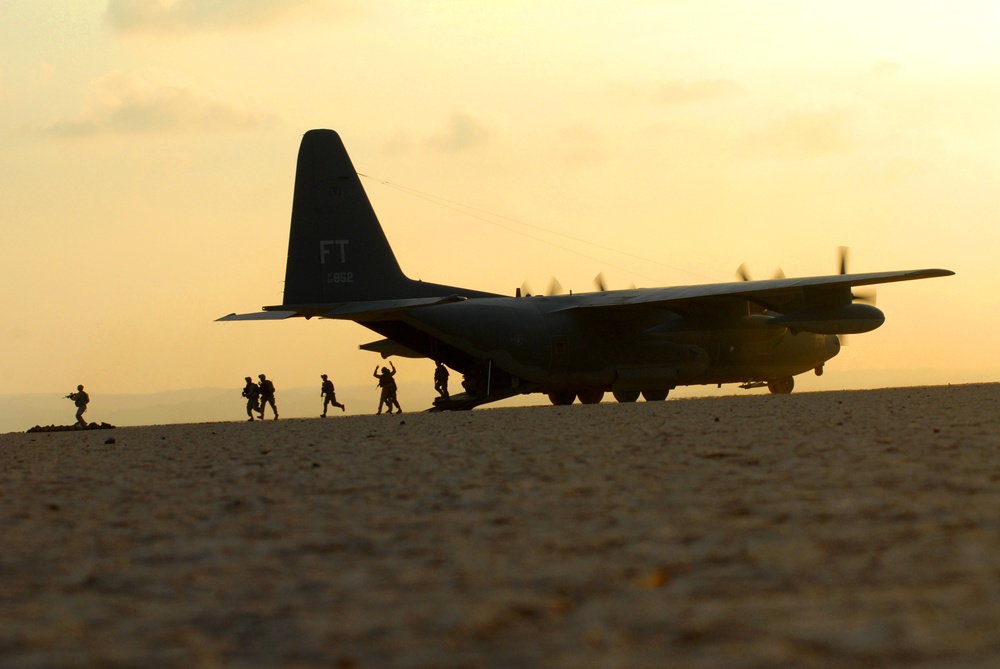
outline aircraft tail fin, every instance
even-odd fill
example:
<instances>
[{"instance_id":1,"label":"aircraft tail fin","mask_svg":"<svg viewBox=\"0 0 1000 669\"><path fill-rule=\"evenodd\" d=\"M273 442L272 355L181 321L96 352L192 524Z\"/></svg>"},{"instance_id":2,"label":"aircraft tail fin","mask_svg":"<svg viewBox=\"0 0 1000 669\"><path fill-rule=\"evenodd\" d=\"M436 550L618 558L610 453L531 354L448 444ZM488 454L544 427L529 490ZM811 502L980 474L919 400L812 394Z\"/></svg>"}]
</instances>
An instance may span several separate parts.
<instances>
[{"instance_id":1,"label":"aircraft tail fin","mask_svg":"<svg viewBox=\"0 0 1000 669\"><path fill-rule=\"evenodd\" d=\"M304 307L363 302L421 300L446 297L454 299L492 296L494 294L409 279L403 274L341 139L334 130L316 129L305 132L298 154L282 307L298 311Z\"/></svg>"},{"instance_id":2,"label":"aircraft tail fin","mask_svg":"<svg viewBox=\"0 0 1000 669\"><path fill-rule=\"evenodd\" d=\"M319 129L306 132L301 143L297 163L284 290L283 305L295 306L365 300L413 297L413 282L403 274L339 135L332 130Z\"/></svg>"}]
</instances>

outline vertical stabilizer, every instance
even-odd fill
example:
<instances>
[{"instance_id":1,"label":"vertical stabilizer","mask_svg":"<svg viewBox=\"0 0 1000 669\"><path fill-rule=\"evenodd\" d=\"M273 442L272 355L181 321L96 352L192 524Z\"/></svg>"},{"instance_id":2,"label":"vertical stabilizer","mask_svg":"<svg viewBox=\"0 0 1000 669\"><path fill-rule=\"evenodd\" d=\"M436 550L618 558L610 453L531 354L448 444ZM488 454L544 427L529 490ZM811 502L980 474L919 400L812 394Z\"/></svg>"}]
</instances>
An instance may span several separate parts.
<instances>
[{"instance_id":1,"label":"vertical stabilizer","mask_svg":"<svg viewBox=\"0 0 1000 669\"><path fill-rule=\"evenodd\" d=\"M283 304L289 306L404 297L412 282L403 275L339 135L332 130L309 130L302 139L297 163L284 291Z\"/></svg>"}]
</instances>

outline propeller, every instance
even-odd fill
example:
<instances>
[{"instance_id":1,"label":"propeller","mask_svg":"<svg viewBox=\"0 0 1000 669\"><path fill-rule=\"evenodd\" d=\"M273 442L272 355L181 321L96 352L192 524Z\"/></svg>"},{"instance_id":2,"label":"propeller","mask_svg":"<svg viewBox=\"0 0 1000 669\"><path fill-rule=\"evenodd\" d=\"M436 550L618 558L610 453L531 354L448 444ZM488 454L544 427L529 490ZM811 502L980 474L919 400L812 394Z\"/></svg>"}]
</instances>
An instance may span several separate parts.
<instances>
[{"instance_id":1,"label":"propeller","mask_svg":"<svg viewBox=\"0 0 1000 669\"><path fill-rule=\"evenodd\" d=\"M875 306L876 302L876 291L874 288L852 290L851 296L852 302L858 302ZM841 246L837 248L838 256L838 265L840 274L845 276L848 272L848 258L851 250L845 246ZM850 340L846 334L837 335L841 346L849 346Z\"/></svg>"},{"instance_id":2,"label":"propeller","mask_svg":"<svg viewBox=\"0 0 1000 669\"><path fill-rule=\"evenodd\" d=\"M611 290L608 286L604 273L601 272L593 279L594 285L599 292L604 292ZM636 290L637 288L635 282L630 282L628 290Z\"/></svg>"},{"instance_id":3,"label":"propeller","mask_svg":"<svg viewBox=\"0 0 1000 669\"><path fill-rule=\"evenodd\" d=\"M876 290L872 288L868 289L856 290L852 292L852 300L858 302L874 306L876 305Z\"/></svg>"},{"instance_id":4,"label":"propeller","mask_svg":"<svg viewBox=\"0 0 1000 669\"><path fill-rule=\"evenodd\" d=\"M561 284L554 276L550 281L547 292L537 294L537 296L554 295L561 295L565 292ZM518 295L522 295L528 297L535 295L532 291L529 283L525 281L518 290Z\"/></svg>"},{"instance_id":5,"label":"propeller","mask_svg":"<svg viewBox=\"0 0 1000 669\"><path fill-rule=\"evenodd\" d=\"M736 271L736 277L745 282L753 280L745 263L742 263ZM772 277L772 279L784 279L786 277L782 269L778 267Z\"/></svg>"},{"instance_id":6,"label":"propeller","mask_svg":"<svg viewBox=\"0 0 1000 669\"><path fill-rule=\"evenodd\" d=\"M874 306L876 303L876 293L875 289L861 289L852 291L852 301L864 303ZM847 275L847 265L849 254L849 248L841 245L838 249L838 258L839 274L843 275Z\"/></svg>"}]
</instances>

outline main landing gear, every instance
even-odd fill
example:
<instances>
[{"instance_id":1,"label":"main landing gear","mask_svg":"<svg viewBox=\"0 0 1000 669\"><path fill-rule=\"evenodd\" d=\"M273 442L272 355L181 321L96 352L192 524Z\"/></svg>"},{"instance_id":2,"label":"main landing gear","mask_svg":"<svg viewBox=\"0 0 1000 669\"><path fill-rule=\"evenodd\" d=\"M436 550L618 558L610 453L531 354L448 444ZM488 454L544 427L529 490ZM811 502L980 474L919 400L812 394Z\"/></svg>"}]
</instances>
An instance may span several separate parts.
<instances>
[{"instance_id":1,"label":"main landing gear","mask_svg":"<svg viewBox=\"0 0 1000 669\"><path fill-rule=\"evenodd\" d=\"M548 398L553 405L560 406L572 405L577 398L581 404L599 404L603 399L606 392L599 390L585 390L577 392L567 391L559 391L548 393ZM650 390L644 391L613 391L613 396L618 403L629 403L636 402L641 395L646 402L654 402L666 400L670 390Z\"/></svg>"},{"instance_id":2,"label":"main landing gear","mask_svg":"<svg viewBox=\"0 0 1000 669\"><path fill-rule=\"evenodd\" d=\"M767 381L767 387L772 394L791 394L794 388L794 378L790 376L774 379Z\"/></svg>"},{"instance_id":3,"label":"main landing gear","mask_svg":"<svg viewBox=\"0 0 1000 669\"><path fill-rule=\"evenodd\" d=\"M648 390L641 392L642 398L647 402L651 402L664 401L668 396L670 390ZM636 402L640 396L640 391L614 391L613 395L619 403L629 403Z\"/></svg>"}]
</instances>

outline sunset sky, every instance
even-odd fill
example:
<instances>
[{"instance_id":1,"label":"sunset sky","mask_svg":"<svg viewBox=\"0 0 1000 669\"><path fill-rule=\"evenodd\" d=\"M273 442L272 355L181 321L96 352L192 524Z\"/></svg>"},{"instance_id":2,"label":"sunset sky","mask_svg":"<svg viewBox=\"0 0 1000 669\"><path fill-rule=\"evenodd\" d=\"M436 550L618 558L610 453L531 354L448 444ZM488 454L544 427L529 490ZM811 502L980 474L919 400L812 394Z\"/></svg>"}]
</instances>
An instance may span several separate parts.
<instances>
[{"instance_id":1,"label":"sunset sky","mask_svg":"<svg viewBox=\"0 0 1000 669\"><path fill-rule=\"evenodd\" d=\"M568 290L589 291L601 271L611 288L730 281L741 262L758 278L835 273L837 246L851 247L851 272L947 267L956 277L880 286L877 300L888 321L874 333L855 336L822 378L802 377L805 389L998 380L1000 316L1000 10L995 2L585 1L173 0L3 0L0 4L0 271L3 281L0 372L5 393L64 393L83 382L94 393L137 393L187 388L241 386L245 375L267 372L283 387L317 385L320 371L341 385L368 384L379 358L356 347L379 336L347 321L215 324L216 317L281 302L296 151L306 129L329 126L341 134L405 273L414 278L510 294L524 282L543 292L553 276ZM431 361L397 361L402 379L431 381Z\"/></svg>"}]
</instances>

